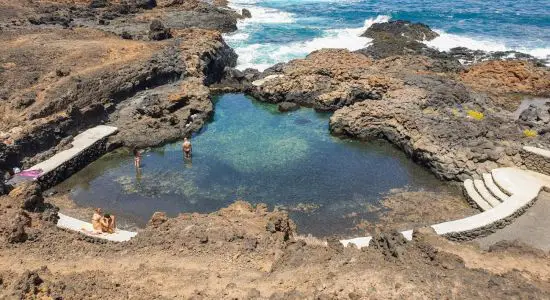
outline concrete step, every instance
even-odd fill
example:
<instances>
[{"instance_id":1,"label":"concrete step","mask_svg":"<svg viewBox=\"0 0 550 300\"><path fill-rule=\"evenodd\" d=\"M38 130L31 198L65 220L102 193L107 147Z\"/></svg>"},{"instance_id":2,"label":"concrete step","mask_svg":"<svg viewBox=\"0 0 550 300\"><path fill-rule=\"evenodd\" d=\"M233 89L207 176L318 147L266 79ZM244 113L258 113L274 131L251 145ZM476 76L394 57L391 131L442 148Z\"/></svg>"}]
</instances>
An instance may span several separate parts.
<instances>
[{"instance_id":1,"label":"concrete step","mask_svg":"<svg viewBox=\"0 0 550 300\"><path fill-rule=\"evenodd\" d=\"M467 197L471 200L483 211L489 210L493 207L475 190L474 183L471 179L467 179L464 183L464 187L466 192Z\"/></svg>"},{"instance_id":2,"label":"concrete step","mask_svg":"<svg viewBox=\"0 0 550 300\"><path fill-rule=\"evenodd\" d=\"M482 180L474 180L474 186L479 194L483 197L483 199L487 202L493 207L497 206L501 203L497 198L492 195L485 185L484 181Z\"/></svg>"},{"instance_id":3,"label":"concrete step","mask_svg":"<svg viewBox=\"0 0 550 300\"><path fill-rule=\"evenodd\" d=\"M485 173L484 175L483 173L483 178L485 185L491 194L501 201L502 202L506 201L509 197L509 196L502 191L495 183L491 174L487 173Z\"/></svg>"}]
</instances>

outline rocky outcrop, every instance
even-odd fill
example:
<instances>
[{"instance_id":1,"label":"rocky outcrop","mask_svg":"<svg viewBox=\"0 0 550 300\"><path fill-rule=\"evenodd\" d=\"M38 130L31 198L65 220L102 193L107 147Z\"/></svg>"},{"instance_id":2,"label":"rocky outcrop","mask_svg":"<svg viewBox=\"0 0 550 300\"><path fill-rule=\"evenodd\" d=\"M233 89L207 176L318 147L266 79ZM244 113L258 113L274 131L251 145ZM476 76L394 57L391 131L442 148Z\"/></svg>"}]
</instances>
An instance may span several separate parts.
<instances>
[{"instance_id":1,"label":"rocky outcrop","mask_svg":"<svg viewBox=\"0 0 550 300\"><path fill-rule=\"evenodd\" d=\"M168 39L172 37L171 33L169 28L165 28L161 21L157 19L156 19L151 22L149 29L149 39L152 40L158 41Z\"/></svg>"},{"instance_id":2,"label":"rocky outcrop","mask_svg":"<svg viewBox=\"0 0 550 300\"><path fill-rule=\"evenodd\" d=\"M21 23L0 36L0 42L5 46L0 51L0 59L11 62L2 66L3 75L0 80L0 111L0 169L5 170L15 166L23 168L48 157L69 144L70 137L82 130L98 123L109 122L120 125L120 138L115 138L108 145L133 145L148 146L179 138L199 129L212 111L207 85L217 82L223 77L225 68L235 66L236 54L223 40L219 32L200 27L225 31L234 30L238 13L200 1L175 1L169 5L164 1L141 1L98 1L69 5L58 1L21 5L21 16L27 15L57 22L52 16L63 16L71 21L67 25L81 27L76 31L66 31L58 27ZM150 131L161 132L156 139L144 133ZM24 37L40 35L41 42ZM134 135L150 138L129 138ZM12 43L21 38L24 43Z\"/></svg>"},{"instance_id":3,"label":"rocky outcrop","mask_svg":"<svg viewBox=\"0 0 550 300\"><path fill-rule=\"evenodd\" d=\"M376 40L393 39L403 39L411 41L429 41L439 36L436 32L432 31L429 26L421 23L413 23L409 21L397 20L393 21L372 24L362 35L362 36L371 38Z\"/></svg>"},{"instance_id":4,"label":"rocky outcrop","mask_svg":"<svg viewBox=\"0 0 550 300\"><path fill-rule=\"evenodd\" d=\"M327 111L333 111L344 106L361 101L380 99L387 90L391 84L391 79L385 76L361 67L370 65L372 60L361 55L344 50L321 50L312 53L304 59L293 61L264 72L262 79L253 82L247 91L260 100L273 103L292 102L307 106L313 106L316 110Z\"/></svg>"}]
</instances>

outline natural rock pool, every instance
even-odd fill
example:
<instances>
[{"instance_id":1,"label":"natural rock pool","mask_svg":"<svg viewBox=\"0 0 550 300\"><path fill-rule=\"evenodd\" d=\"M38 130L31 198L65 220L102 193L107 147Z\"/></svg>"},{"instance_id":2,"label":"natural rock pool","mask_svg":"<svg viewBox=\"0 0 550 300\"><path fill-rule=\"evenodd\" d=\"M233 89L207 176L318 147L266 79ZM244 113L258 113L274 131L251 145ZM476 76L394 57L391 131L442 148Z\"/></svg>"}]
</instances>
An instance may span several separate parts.
<instances>
[{"instance_id":1,"label":"natural rock pool","mask_svg":"<svg viewBox=\"0 0 550 300\"><path fill-rule=\"evenodd\" d=\"M106 155L62 183L57 189L70 189L73 200L79 205L87 207L100 207L140 226L144 225L155 211L164 211L173 216L181 212L213 212L238 199L243 199L252 203L266 203L272 207L278 206L289 211L300 233L318 235L351 234L355 225L363 219L375 220L376 214L369 211L369 207L378 204L381 197L392 189L407 187L412 190L436 191L449 188L425 169L410 160L400 151L384 140L365 143L330 136L328 125L329 114L316 112L305 107L291 113L280 113L275 105L258 102L241 94L226 94L215 99L215 113L213 119L202 131L192 138L193 156L191 161L184 160L180 142L148 150L143 155L141 172L136 172L131 154L126 150L119 150Z\"/></svg>"}]
</instances>

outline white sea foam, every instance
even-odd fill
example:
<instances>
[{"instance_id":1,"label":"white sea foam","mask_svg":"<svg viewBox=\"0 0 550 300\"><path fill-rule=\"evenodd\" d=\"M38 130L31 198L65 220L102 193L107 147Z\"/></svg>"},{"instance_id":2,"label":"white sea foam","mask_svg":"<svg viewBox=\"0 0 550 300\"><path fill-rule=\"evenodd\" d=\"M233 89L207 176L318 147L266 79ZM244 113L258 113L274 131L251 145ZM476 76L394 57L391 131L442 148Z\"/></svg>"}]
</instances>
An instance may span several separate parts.
<instances>
[{"instance_id":1,"label":"white sea foam","mask_svg":"<svg viewBox=\"0 0 550 300\"><path fill-rule=\"evenodd\" d=\"M244 7L252 12L252 18L241 20L238 24L239 32L225 35L225 39L235 50L239 56L237 69L254 68L262 70L277 63L284 62L297 58L301 58L314 51L324 48L345 48L353 51L366 47L371 39L359 36L374 23L380 23L390 21L390 16L380 15L374 18L367 19L363 27L325 30L320 37L309 40L282 44L268 43L258 43L252 44L246 43L255 30L259 30L261 24L288 24L299 22L303 19L298 19L294 14L276 9L261 7L261 1L255 0L234 0L230 2L230 7L239 11ZM506 42L483 37L474 37L452 34L439 30L434 30L441 35L432 41L424 42L429 46L445 52L454 47L465 47L473 50L496 51L502 51L513 50L529 54L545 60L550 64L550 48L544 47L526 47L522 45L517 46Z\"/></svg>"},{"instance_id":2,"label":"white sea foam","mask_svg":"<svg viewBox=\"0 0 550 300\"><path fill-rule=\"evenodd\" d=\"M324 31L322 36L311 40L282 44L266 44L236 45L235 50L239 56L238 65L238 69L255 68L261 70L280 62L285 62L297 58L304 57L311 52L325 48L344 48L352 51L360 49L366 46L372 40L360 36L365 30L375 23L387 22L390 18L389 16L377 16L376 18L372 18L365 21L364 26L356 28L334 29Z\"/></svg>"},{"instance_id":3,"label":"white sea foam","mask_svg":"<svg viewBox=\"0 0 550 300\"><path fill-rule=\"evenodd\" d=\"M537 48L530 48L519 46L512 46L503 41L491 40L493 39L482 37L472 37L447 33L440 30L435 30L440 36L431 41L424 42L431 47L444 52L456 47L464 47L472 50L495 51L512 51L512 50L528 54L538 58L550 61L550 48L539 47Z\"/></svg>"}]
</instances>

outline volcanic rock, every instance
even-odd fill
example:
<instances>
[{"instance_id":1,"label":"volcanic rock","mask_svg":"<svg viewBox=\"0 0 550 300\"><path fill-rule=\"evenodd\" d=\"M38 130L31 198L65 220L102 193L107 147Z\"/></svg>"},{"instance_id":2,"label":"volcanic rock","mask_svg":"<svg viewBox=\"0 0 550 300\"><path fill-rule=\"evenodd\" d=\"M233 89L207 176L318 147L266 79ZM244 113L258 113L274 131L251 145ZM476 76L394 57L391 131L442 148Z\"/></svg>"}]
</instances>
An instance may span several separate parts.
<instances>
[{"instance_id":1,"label":"volcanic rock","mask_svg":"<svg viewBox=\"0 0 550 300\"><path fill-rule=\"evenodd\" d=\"M298 104L290 102L282 102L278 104L278 110L281 112L286 112L293 111L299 109L300 106Z\"/></svg>"},{"instance_id":2,"label":"volcanic rock","mask_svg":"<svg viewBox=\"0 0 550 300\"><path fill-rule=\"evenodd\" d=\"M252 18L252 14L251 13L248 9L244 8L243 7L241 14L244 18Z\"/></svg>"},{"instance_id":3,"label":"volcanic rock","mask_svg":"<svg viewBox=\"0 0 550 300\"><path fill-rule=\"evenodd\" d=\"M157 41L167 39L172 37L171 32L170 34L170 29L164 27L164 26L160 20L156 19L151 22L149 29L150 29L149 33L149 37L151 40L155 40Z\"/></svg>"}]
</instances>

